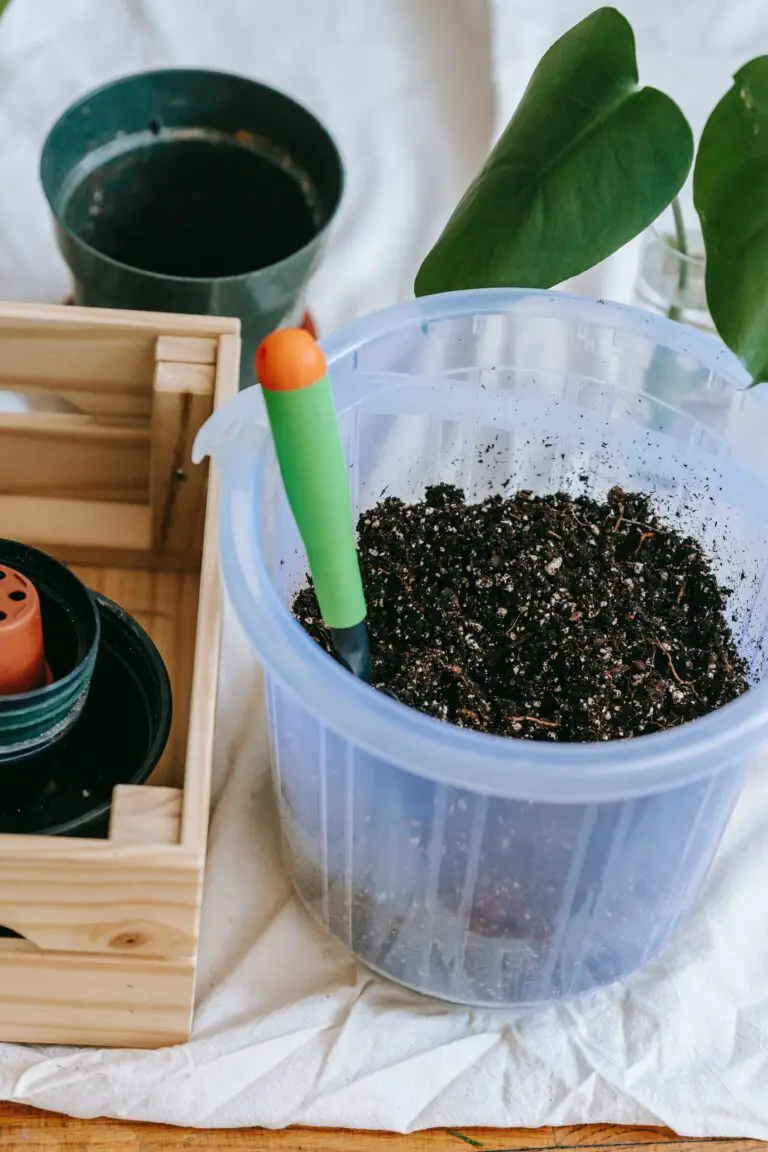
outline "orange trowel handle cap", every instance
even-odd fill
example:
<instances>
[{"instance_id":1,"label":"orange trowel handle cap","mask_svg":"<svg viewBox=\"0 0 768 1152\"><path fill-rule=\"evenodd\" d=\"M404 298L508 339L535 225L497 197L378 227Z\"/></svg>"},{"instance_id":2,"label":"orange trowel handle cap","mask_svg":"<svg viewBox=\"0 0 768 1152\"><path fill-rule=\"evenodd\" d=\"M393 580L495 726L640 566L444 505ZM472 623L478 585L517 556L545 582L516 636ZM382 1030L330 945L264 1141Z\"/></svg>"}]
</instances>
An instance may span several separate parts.
<instances>
[{"instance_id":1,"label":"orange trowel handle cap","mask_svg":"<svg viewBox=\"0 0 768 1152\"><path fill-rule=\"evenodd\" d=\"M26 577L13 569L0 564L0 697L28 692L43 686L47 682L40 601L36 588Z\"/></svg>"},{"instance_id":2,"label":"orange trowel handle cap","mask_svg":"<svg viewBox=\"0 0 768 1152\"><path fill-rule=\"evenodd\" d=\"M283 328L275 331L262 340L257 350L254 361L255 374L261 386L271 392L288 392L302 390L321 380L328 371L325 357L316 339L304 328Z\"/></svg>"}]
</instances>

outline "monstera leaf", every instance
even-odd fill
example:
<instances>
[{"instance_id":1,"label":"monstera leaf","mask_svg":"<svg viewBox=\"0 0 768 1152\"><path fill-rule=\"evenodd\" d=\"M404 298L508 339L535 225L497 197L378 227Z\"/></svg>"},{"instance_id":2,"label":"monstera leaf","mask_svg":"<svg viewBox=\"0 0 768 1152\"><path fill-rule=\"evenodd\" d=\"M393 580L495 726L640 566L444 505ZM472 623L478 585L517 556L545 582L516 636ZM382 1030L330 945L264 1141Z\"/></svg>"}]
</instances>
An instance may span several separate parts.
<instances>
[{"instance_id":1,"label":"monstera leaf","mask_svg":"<svg viewBox=\"0 0 768 1152\"><path fill-rule=\"evenodd\" d=\"M658 90L639 87L633 34L629 23L615 9L600 8L573 28L547 51L534 73L513 118L417 273L416 295L457 289L497 286L550 287L598 263L646 228L676 196L690 168L693 152L692 131L676 103Z\"/></svg>"},{"instance_id":2,"label":"monstera leaf","mask_svg":"<svg viewBox=\"0 0 768 1152\"><path fill-rule=\"evenodd\" d=\"M733 86L714 109L703 131L694 172L694 201L701 220L706 254L706 288L709 310L722 339L741 358L756 382L768 381L768 56L762 56L744 65L735 75Z\"/></svg>"}]
</instances>

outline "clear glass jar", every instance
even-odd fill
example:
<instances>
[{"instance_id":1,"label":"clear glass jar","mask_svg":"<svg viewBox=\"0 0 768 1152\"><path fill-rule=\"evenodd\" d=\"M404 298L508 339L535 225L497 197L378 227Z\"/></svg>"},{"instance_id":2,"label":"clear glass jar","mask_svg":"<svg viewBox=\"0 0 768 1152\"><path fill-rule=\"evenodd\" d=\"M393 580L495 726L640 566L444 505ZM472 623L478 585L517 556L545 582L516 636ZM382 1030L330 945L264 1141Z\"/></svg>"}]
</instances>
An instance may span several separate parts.
<instances>
[{"instance_id":1,"label":"clear glass jar","mask_svg":"<svg viewBox=\"0 0 768 1152\"><path fill-rule=\"evenodd\" d=\"M681 252L678 237L678 225L671 207L648 230L643 239L638 275L632 303L636 306L681 322L710 334L715 334L715 328L707 306L705 286L705 257L703 239L700 229L686 227L680 216L679 224L686 237L686 253Z\"/></svg>"},{"instance_id":2,"label":"clear glass jar","mask_svg":"<svg viewBox=\"0 0 768 1152\"><path fill-rule=\"evenodd\" d=\"M705 282L705 251L701 230L686 225L695 215L692 205L683 213L670 207L651 227L643 237L639 268L632 300L632 305L679 322L709 335L718 336L707 305ZM651 358L646 374L645 392L660 401L654 408L652 422L659 430L667 430L676 410L684 404L701 419L722 432L727 418L728 406L717 387L713 386L711 374L693 361L670 374L665 352L661 348ZM686 252L682 252L678 236L684 232Z\"/></svg>"}]
</instances>

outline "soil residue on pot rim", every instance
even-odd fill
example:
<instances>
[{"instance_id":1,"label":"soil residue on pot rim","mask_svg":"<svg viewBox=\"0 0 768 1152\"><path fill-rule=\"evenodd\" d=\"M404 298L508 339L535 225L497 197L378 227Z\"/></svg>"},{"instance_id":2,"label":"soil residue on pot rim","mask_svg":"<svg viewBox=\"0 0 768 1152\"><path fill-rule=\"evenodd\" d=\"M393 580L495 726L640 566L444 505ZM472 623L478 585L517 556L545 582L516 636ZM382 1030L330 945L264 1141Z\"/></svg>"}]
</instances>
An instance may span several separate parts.
<instances>
[{"instance_id":1,"label":"soil residue on pot rim","mask_svg":"<svg viewBox=\"0 0 768 1152\"><path fill-rule=\"evenodd\" d=\"M537 740L583 742L622 739L663 730L700 717L741 695L748 687L748 667L736 649L724 612L730 590L721 588L699 543L656 517L648 497L613 488L604 501L561 493L539 497L526 491L469 505L460 489L441 484L427 489L424 500L409 505L390 497L360 516L358 526L360 558L368 609L375 684L421 712L472 730ZM294 597L293 613L313 638L332 652L310 583Z\"/></svg>"}]
</instances>

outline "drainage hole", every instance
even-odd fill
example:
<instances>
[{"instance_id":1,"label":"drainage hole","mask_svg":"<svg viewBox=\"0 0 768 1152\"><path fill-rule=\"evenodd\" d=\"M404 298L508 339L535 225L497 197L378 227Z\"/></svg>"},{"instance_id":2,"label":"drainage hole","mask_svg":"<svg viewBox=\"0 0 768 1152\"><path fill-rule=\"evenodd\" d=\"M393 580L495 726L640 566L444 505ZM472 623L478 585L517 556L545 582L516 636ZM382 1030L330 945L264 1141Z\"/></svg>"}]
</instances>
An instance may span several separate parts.
<instances>
[{"instance_id":1,"label":"drainage hole","mask_svg":"<svg viewBox=\"0 0 768 1152\"><path fill-rule=\"evenodd\" d=\"M9 593L9 599L18 602L26 600L26 592L21 590L17 590Z\"/></svg>"}]
</instances>

